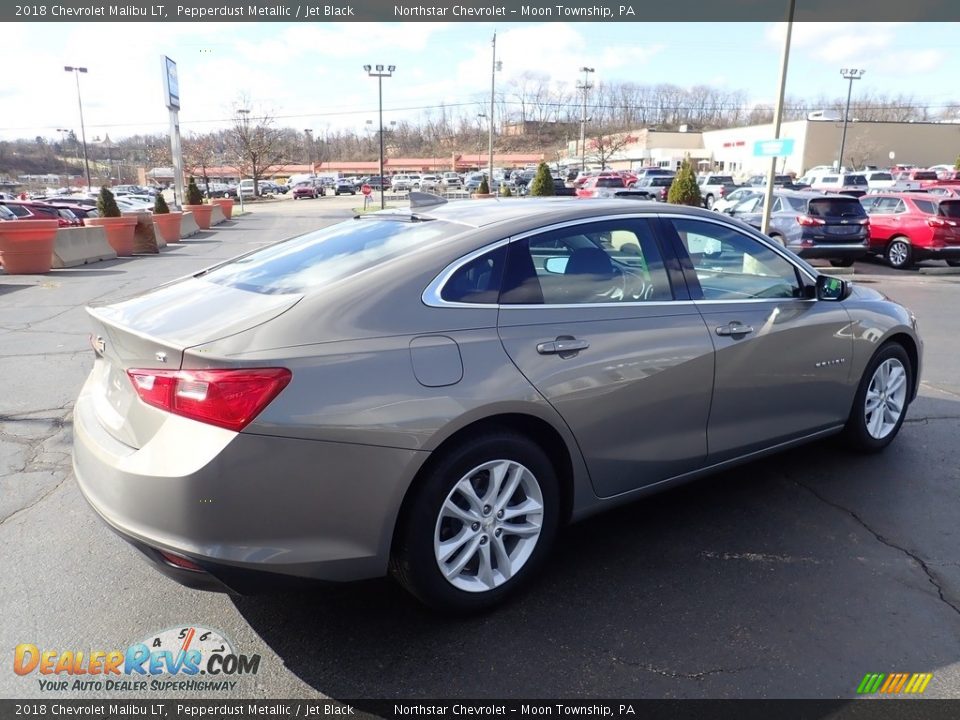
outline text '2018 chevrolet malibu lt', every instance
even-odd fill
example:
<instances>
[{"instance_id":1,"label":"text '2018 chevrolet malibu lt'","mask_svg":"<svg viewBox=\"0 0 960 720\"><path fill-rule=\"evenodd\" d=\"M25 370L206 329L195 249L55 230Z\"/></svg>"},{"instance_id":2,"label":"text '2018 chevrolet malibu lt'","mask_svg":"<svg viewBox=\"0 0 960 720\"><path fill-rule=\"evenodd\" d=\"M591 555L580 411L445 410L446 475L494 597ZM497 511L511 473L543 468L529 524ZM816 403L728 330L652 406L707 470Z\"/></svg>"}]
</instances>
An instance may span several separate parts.
<instances>
[{"instance_id":1,"label":"text '2018 chevrolet malibu lt'","mask_svg":"<svg viewBox=\"0 0 960 720\"><path fill-rule=\"evenodd\" d=\"M87 500L109 525L173 577L187 585L245 593L293 579L349 581L391 574L420 599L440 609L471 610L489 606L524 582L541 565L562 525L637 497L802 442L841 433L853 448L878 451L893 440L917 391L923 347L911 312L874 291L824 275L744 223L705 210L653 203L559 199L445 203L419 198L409 210L370 214L260 249L135 298L92 310L96 362L75 406L74 473Z\"/></svg>"}]
</instances>

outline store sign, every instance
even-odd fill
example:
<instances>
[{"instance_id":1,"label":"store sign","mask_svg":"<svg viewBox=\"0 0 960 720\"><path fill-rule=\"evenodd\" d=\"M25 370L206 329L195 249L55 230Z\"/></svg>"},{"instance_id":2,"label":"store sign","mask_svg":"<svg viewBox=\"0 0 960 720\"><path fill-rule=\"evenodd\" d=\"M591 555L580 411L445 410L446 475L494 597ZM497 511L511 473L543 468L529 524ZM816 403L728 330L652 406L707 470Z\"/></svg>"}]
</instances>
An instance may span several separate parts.
<instances>
[{"instance_id":1,"label":"store sign","mask_svg":"<svg viewBox=\"0 0 960 720\"><path fill-rule=\"evenodd\" d=\"M756 157L778 157L792 154L794 146L794 139L775 139L777 140L757 141L754 143L753 154Z\"/></svg>"}]
</instances>

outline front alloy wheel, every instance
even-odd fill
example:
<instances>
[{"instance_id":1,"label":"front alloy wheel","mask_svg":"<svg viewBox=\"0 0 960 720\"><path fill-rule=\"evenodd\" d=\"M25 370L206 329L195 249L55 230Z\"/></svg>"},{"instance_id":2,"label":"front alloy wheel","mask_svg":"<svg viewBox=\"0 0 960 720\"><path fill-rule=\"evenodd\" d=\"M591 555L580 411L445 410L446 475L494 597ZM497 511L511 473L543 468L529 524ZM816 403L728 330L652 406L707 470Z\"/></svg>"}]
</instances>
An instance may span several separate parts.
<instances>
[{"instance_id":1,"label":"front alloy wheel","mask_svg":"<svg viewBox=\"0 0 960 720\"><path fill-rule=\"evenodd\" d=\"M913 370L911 361L903 346L895 342L888 342L879 349L867 366L861 379L845 429L845 435L848 442L854 449L875 453L890 444L900 430L905 417L913 381Z\"/></svg>"},{"instance_id":2,"label":"front alloy wheel","mask_svg":"<svg viewBox=\"0 0 960 720\"><path fill-rule=\"evenodd\" d=\"M903 238L895 238L889 245L886 252L886 258L890 266L896 269L904 269L909 267L912 262L912 257L911 247L908 241Z\"/></svg>"},{"instance_id":3,"label":"front alloy wheel","mask_svg":"<svg viewBox=\"0 0 960 720\"><path fill-rule=\"evenodd\" d=\"M390 564L391 574L410 592L430 606L444 611L467 612L480 610L494 605L528 579L545 558L558 529L560 512L559 491L555 467L539 445L518 434L496 431L473 438L441 452L415 484L404 504L394 539Z\"/></svg>"}]
</instances>

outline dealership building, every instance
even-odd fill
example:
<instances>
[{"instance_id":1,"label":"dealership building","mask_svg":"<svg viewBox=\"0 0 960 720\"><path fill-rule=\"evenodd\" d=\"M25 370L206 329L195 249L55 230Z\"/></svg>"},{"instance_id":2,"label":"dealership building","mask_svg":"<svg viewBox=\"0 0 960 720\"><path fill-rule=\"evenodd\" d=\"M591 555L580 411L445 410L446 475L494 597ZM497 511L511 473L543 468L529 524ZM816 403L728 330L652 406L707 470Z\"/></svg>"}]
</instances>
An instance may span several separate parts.
<instances>
[{"instance_id":1,"label":"dealership building","mask_svg":"<svg viewBox=\"0 0 960 720\"><path fill-rule=\"evenodd\" d=\"M615 169L630 169L650 165L675 168L687 154L701 170L714 170L738 174L766 173L771 159L754 155L755 145L760 142L772 140L774 136L772 123L754 126L699 132L661 132L642 130L628 133L632 142L614 155L608 164ZM883 167L893 164L913 164L921 167L954 162L960 153L960 123L890 122L862 122L854 120L848 123L844 154L844 166L861 168L867 165ZM782 123L780 137L793 141L788 155L778 158L777 171L800 175L815 166L835 164L839 155L843 122L830 120L801 120Z\"/></svg>"}]
</instances>

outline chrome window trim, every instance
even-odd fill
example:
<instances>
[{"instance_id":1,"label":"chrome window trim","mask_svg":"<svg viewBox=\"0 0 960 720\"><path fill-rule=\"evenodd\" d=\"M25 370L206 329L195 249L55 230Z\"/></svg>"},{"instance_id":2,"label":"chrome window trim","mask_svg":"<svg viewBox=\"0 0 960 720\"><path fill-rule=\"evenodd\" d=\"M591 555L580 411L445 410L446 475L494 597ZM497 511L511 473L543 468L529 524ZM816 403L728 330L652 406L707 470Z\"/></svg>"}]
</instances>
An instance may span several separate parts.
<instances>
[{"instance_id":1,"label":"chrome window trim","mask_svg":"<svg viewBox=\"0 0 960 720\"><path fill-rule=\"evenodd\" d=\"M602 308L614 308L684 306L701 304L762 303L798 301L809 301L809 298L752 298L721 300L686 300L558 304L523 304L467 303L442 300L441 296L444 285L460 267L487 253L516 241L555 230L591 223L625 219L646 220L661 218L674 218L703 221L739 232L759 241L766 247L780 256L798 270L812 283L816 283L816 275L809 272L803 265L799 265L776 244L751 227L748 232L719 218L657 211L650 213L628 213L599 216L555 223L497 240L465 255L447 265L426 288L421 295L422 302L428 307L441 308L492 309L506 310L513 309L571 309L597 307ZM858 248L862 246L858 244L851 247Z\"/></svg>"}]
</instances>

